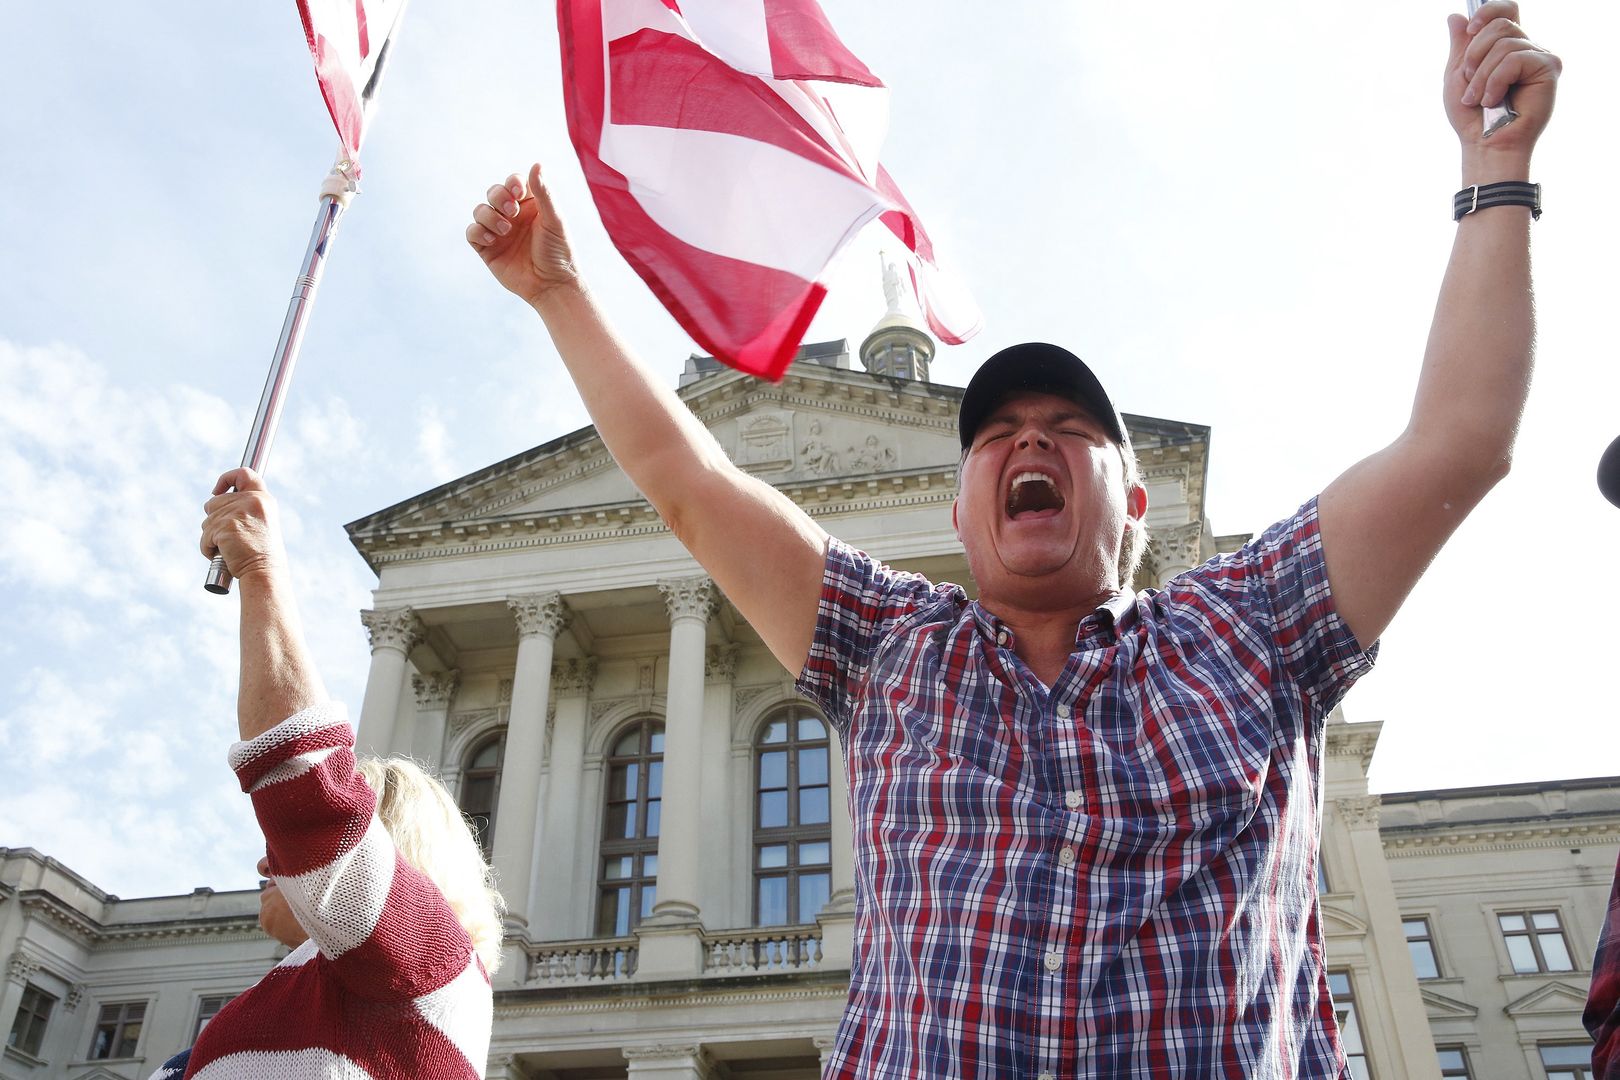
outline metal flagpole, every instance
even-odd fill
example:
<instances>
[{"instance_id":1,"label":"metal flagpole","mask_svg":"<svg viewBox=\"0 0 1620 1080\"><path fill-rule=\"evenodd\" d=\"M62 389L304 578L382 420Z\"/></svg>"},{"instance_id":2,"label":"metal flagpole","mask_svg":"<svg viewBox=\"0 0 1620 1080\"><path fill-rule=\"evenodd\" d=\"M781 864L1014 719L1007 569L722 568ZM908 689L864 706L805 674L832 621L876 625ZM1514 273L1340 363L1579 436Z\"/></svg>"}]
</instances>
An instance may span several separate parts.
<instances>
[{"instance_id":1,"label":"metal flagpole","mask_svg":"<svg viewBox=\"0 0 1620 1080\"><path fill-rule=\"evenodd\" d=\"M1519 114L1513 108L1509 97L1505 97L1500 104L1482 109L1483 117L1483 137L1487 138L1516 119ZM1483 0L1467 0L1467 14L1471 19L1482 5Z\"/></svg>"},{"instance_id":2,"label":"metal flagpole","mask_svg":"<svg viewBox=\"0 0 1620 1080\"><path fill-rule=\"evenodd\" d=\"M343 153L322 185L319 209L260 400L240 464L262 473L280 418L284 400L338 222L358 188L354 178L355 164ZM207 591L221 595L229 593L232 579L221 556L216 553L211 560L204 585Z\"/></svg>"}]
</instances>

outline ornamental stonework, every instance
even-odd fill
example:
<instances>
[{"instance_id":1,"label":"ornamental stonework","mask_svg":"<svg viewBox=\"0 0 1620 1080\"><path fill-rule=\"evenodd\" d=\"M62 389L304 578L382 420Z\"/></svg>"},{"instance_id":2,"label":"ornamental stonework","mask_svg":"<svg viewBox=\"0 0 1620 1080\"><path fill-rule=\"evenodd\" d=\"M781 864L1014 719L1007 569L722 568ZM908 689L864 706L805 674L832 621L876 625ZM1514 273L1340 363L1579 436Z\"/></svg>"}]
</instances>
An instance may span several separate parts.
<instances>
[{"instance_id":1,"label":"ornamental stonework","mask_svg":"<svg viewBox=\"0 0 1620 1080\"><path fill-rule=\"evenodd\" d=\"M18 985L25 985L41 968L39 961L19 950L10 957L7 967L7 977L9 981Z\"/></svg>"},{"instance_id":2,"label":"ornamental stonework","mask_svg":"<svg viewBox=\"0 0 1620 1080\"><path fill-rule=\"evenodd\" d=\"M1147 551L1152 565L1162 577L1167 571L1188 569L1201 563L1202 522L1191 522L1174 528L1159 528L1152 531Z\"/></svg>"},{"instance_id":3,"label":"ornamental stonework","mask_svg":"<svg viewBox=\"0 0 1620 1080\"><path fill-rule=\"evenodd\" d=\"M405 606L391 609L368 609L361 612L361 620L369 635L371 649L374 653L380 648L393 648L407 655L423 637L424 627L412 608Z\"/></svg>"},{"instance_id":4,"label":"ornamental stonework","mask_svg":"<svg viewBox=\"0 0 1620 1080\"><path fill-rule=\"evenodd\" d=\"M441 709L447 707L459 686L459 670L431 672L426 675L413 675L412 684L417 705L421 709Z\"/></svg>"},{"instance_id":5,"label":"ornamental stonework","mask_svg":"<svg viewBox=\"0 0 1620 1080\"><path fill-rule=\"evenodd\" d=\"M1339 817L1352 828L1366 826L1377 828L1380 822L1381 797L1377 795L1365 796L1335 800L1333 805Z\"/></svg>"},{"instance_id":6,"label":"ornamental stonework","mask_svg":"<svg viewBox=\"0 0 1620 1080\"><path fill-rule=\"evenodd\" d=\"M571 621L572 613L558 592L553 591L509 598L508 605L513 614L521 637L540 636L555 638Z\"/></svg>"},{"instance_id":7,"label":"ornamental stonework","mask_svg":"<svg viewBox=\"0 0 1620 1080\"><path fill-rule=\"evenodd\" d=\"M706 623L714 614L718 606L718 596L711 579L705 576L677 579L668 579L658 582L658 588L664 599L667 611L671 621L690 618Z\"/></svg>"},{"instance_id":8,"label":"ornamental stonework","mask_svg":"<svg viewBox=\"0 0 1620 1080\"><path fill-rule=\"evenodd\" d=\"M708 680L716 682L730 682L735 676L739 650L736 645L715 645L707 647L705 654L705 675Z\"/></svg>"},{"instance_id":9,"label":"ornamental stonework","mask_svg":"<svg viewBox=\"0 0 1620 1080\"><path fill-rule=\"evenodd\" d=\"M598 660L594 656L584 658L573 658L556 662L552 666L552 689L555 696L569 695L576 696L587 695L593 690L598 670Z\"/></svg>"}]
</instances>

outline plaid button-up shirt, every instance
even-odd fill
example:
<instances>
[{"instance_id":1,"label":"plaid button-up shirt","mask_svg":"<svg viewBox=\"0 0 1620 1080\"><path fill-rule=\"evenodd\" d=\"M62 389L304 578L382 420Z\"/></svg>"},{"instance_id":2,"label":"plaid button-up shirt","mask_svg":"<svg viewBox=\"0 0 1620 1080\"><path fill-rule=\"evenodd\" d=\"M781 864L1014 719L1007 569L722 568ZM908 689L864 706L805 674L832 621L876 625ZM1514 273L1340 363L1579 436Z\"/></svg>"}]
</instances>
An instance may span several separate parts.
<instances>
[{"instance_id":1,"label":"plaid button-up shirt","mask_svg":"<svg viewBox=\"0 0 1620 1080\"><path fill-rule=\"evenodd\" d=\"M827 712L843 740L854 826L857 910L850 996L827 1077L1313 1077L1346 1074L1324 968L1316 889L1323 718L1371 662L1335 611L1325 574L1314 500L1245 548L1174 578L1163 590L1118 597L1081 622L1067 667L1049 689L1017 658L1011 631L957 587L890 570L836 540L830 544L814 642L798 686Z\"/></svg>"}]
</instances>

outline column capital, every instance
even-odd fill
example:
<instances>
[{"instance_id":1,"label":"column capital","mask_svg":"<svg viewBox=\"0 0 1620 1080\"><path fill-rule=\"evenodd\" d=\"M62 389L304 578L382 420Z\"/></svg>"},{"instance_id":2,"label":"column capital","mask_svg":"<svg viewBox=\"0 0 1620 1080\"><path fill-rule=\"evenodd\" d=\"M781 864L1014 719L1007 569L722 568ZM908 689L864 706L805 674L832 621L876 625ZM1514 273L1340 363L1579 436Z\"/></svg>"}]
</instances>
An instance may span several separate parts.
<instances>
[{"instance_id":1,"label":"column capital","mask_svg":"<svg viewBox=\"0 0 1620 1080\"><path fill-rule=\"evenodd\" d=\"M657 586L664 599L667 612L672 622L684 619L694 619L706 624L718 606L718 597L711 578L699 575L694 577L660 580Z\"/></svg>"},{"instance_id":2,"label":"column capital","mask_svg":"<svg viewBox=\"0 0 1620 1080\"><path fill-rule=\"evenodd\" d=\"M1377 795L1362 796L1335 800L1333 805L1338 815L1350 828L1365 827L1378 828L1380 822L1381 796Z\"/></svg>"},{"instance_id":3,"label":"column capital","mask_svg":"<svg viewBox=\"0 0 1620 1080\"><path fill-rule=\"evenodd\" d=\"M359 616L369 635L371 649L374 653L381 648L392 648L407 655L422 638L425 629L411 606L404 606L399 608L362 610Z\"/></svg>"},{"instance_id":4,"label":"column capital","mask_svg":"<svg viewBox=\"0 0 1620 1080\"><path fill-rule=\"evenodd\" d=\"M508 598L507 604L514 616L521 637L544 636L554 639L571 622L572 614L560 592L551 591Z\"/></svg>"},{"instance_id":5,"label":"column capital","mask_svg":"<svg viewBox=\"0 0 1620 1080\"><path fill-rule=\"evenodd\" d=\"M1147 558L1156 576L1162 580L1202 563L1202 540L1204 528L1202 521L1194 521L1179 526L1155 529L1150 535L1147 548Z\"/></svg>"},{"instance_id":6,"label":"column capital","mask_svg":"<svg viewBox=\"0 0 1620 1080\"><path fill-rule=\"evenodd\" d=\"M557 696L578 696L587 695L593 690L598 668L598 660L594 656L584 658L575 658L554 662L552 666L552 683L553 693Z\"/></svg>"},{"instance_id":7,"label":"column capital","mask_svg":"<svg viewBox=\"0 0 1620 1080\"><path fill-rule=\"evenodd\" d=\"M734 678L737 664L739 649L736 645L714 645L707 647L705 654L705 674L708 681L730 683Z\"/></svg>"},{"instance_id":8,"label":"column capital","mask_svg":"<svg viewBox=\"0 0 1620 1080\"><path fill-rule=\"evenodd\" d=\"M20 985L26 985L27 981L40 970L41 965L38 960L20 950L16 950L9 959L6 972L8 981Z\"/></svg>"},{"instance_id":9,"label":"column capital","mask_svg":"<svg viewBox=\"0 0 1620 1080\"><path fill-rule=\"evenodd\" d=\"M416 700L419 709L439 709L446 708L459 685L459 670L453 670L433 672L424 675L418 674L412 676L412 685Z\"/></svg>"}]
</instances>

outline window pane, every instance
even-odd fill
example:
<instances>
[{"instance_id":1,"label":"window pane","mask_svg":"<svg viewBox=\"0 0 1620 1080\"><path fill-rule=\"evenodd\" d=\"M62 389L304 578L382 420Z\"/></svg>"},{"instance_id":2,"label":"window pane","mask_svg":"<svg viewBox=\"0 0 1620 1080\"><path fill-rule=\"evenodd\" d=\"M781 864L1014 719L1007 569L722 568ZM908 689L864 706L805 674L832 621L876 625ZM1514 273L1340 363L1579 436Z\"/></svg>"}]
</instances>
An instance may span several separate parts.
<instances>
[{"instance_id":1,"label":"window pane","mask_svg":"<svg viewBox=\"0 0 1620 1080\"><path fill-rule=\"evenodd\" d=\"M645 886L641 892L641 908L640 917L644 919L650 916L656 901L656 889L651 886Z\"/></svg>"},{"instance_id":2,"label":"window pane","mask_svg":"<svg viewBox=\"0 0 1620 1080\"><path fill-rule=\"evenodd\" d=\"M761 738L761 744L772 744L786 742L788 735L788 723L784 720L770 722Z\"/></svg>"},{"instance_id":3,"label":"window pane","mask_svg":"<svg viewBox=\"0 0 1620 1080\"><path fill-rule=\"evenodd\" d=\"M829 875L822 873L800 874L798 881L799 891L798 922L807 923L813 920L826 904L829 896Z\"/></svg>"},{"instance_id":4,"label":"window pane","mask_svg":"<svg viewBox=\"0 0 1620 1080\"><path fill-rule=\"evenodd\" d=\"M825 726L819 719L811 717L799 719L797 737L801 741L813 741L824 740L828 738Z\"/></svg>"},{"instance_id":5,"label":"window pane","mask_svg":"<svg viewBox=\"0 0 1620 1080\"><path fill-rule=\"evenodd\" d=\"M468 764L468 769L492 769L498 767L501 745L498 740L487 744L475 754Z\"/></svg>"},{"instance_id":6,"label":"window pane","mask_svg":"<svg viewBox=\"0 0 1620 1080\"><path fill-rule=\"evenodd\" d=\"M1538 942L1548 971L1573 971L1573 964L1562 935L1555 933L1538 935Z\"/></svg>"},{"instance_id":7,"label":"window pane","mask_svg":"<svg viewBox=\"0 0 1620 1080\"><path fill-rule=\"evenodd\" d=\"M1431 944L1427 941L1410 941L1408 945L1416 975L1420 979L1433 979L1439 977L1438 967Z\"/></svg>"},{"instance_id":8,"label":"window pane","mask_svg":"<svg viewBox=\"0 0 1620 1080\"><path fill-rule=\"evenodd\" d=\"M1331 972L1328 977L1330 989L1335 999L1341 1002L1350 999L1350 985L1348 975L1341 972Z\"/></svg>"},{"instance_id":9,"label":"window pane","mask_svg":"<svg viewBox=\"0 0 1620 1080\"><path fill-rule=\"evenodd\" d=\"M829 820L829 804L828 787L800 788L799 825L826 824Z\"/></svg>"},{"instance_id":10,"label":"window pane","mask_svg":"<svg viewBox=\"0 0 1620 1080\"><path fill-rule=\"evenodd\" d=\"M799 858L798 862L802 865L818 865L827 864L830 860L830 842L816 842L814 843L800 843L798 851Z\"/></svg>"},{"instance_id":11,"label":"window pane","mask_svg":"<svg viewBox=\"0 0 1620 1080\"><path fill-rule=\"evenodd\" d=\"M1590 1047L1582 1045L1558 1045L1543 1045L1538 1048L1543 1064L1549 1066L1565 1066L1590 1067Z\"/></svg>"},{"instance_id":12,"label":"window pane","mask_svg":"<svg viewBox=\"0 0 1620 1080\"><path fill-rule=\"evenodd\" d=\"M134 1057L142 1027L141 1021L125 1024L122 1031L116 1054L120 1058Z\"/></svg>"},{"instance_id":13,"label":"window pane","mask_svg":"<svg viewBox=\"0 0 1620 1080\"><path fill-rule=\"evenodd\" d=\"M758 913L757 924L763 926L785 925L788 921L787 904L787 879L783 877L758 878Z\"/></svg>"},{"instance_id":14,"label":"window pane","mask_svg":"<svg viewBox=\"0 0 1620 1080\"><path fill-rule=\"evenodd\" d=\"M662 726L658 726L653 732L650 737L649 753L661 756L664 751L664 730Z\"/></svg>"},{"instance_id":15,"label":"window pane","mask_svg":"<svg viewBox=\"0 0 1620 1080\"><path fill-rule=\"evenodd\" d=\"M1551 929L1561 929L1557 912L1538 912L1531 915L1532 923L1535 928L1544 930Z\"/></svg>"},{"instance_id":16,"label":"window pane","mask_svg":"<svg viewBox=\"0 0 1620 1080\"><path fill-rule=\"evenodd\" d=\"M824 748L802 749L798 756L799 772L799 784L804 785L824 785L828 783L828 750Z\"/></svg>"},{"instance_id":17,"label":"window pane","mask_svg":"<svg viewBox=\"0 0 1620 1080\"><path fill-rule=\"evenodd\" d=\"M633 867L633 858L628 856L608 858L604 862L604 868L603 877L608 880L624 879L634 876Z\"/></svg>"},{"instance_id":18,"label":"window pane","mask_svg":"<svg viewBox=\"0 0 1620 1080\"><path fill-rule=\"evenodd\" d=\"M635 836L633 812L635 803L610 803L607 807L604 828L604 839L624 839Z\"/></svg>"},{"instance_id":19,"label":"window pane","mask_svg":"<svg viewBox=\"0 0 1620 1080\"><path fill-rule=\"evenodd\" d=\"M661 800L654 799L649 801L647 808L647 825L645 834L646 838L655 838L661 835Z\"/></svg>"},{"instance_id":20,"label":"window pane","mask_svg":"<svg viewBox=\"0 0 1620 1080\"><path fill-rule=\"evenodd\" d=\"M626 732L616 743L610 756L619 757L626 757L637 756L640 752L642 731L638 728Z\"/></svg>"},{"instance_id":21,"label":"window pane","mask_svg":"<svg viewBox=\"0 0 1620 1080\"><path fill-rule=\"evenodd\" d=\"M763 753L760 758L760 775L759 788L764 789L778 789L787 787L787 762L788 756L786 752Z\"/></svg>"},{"instance_id":22,"label":"window pane","mask_svg":"<svg viewBox=\"0 0 1620 1080\"><path fill-rule=\"evenodd\" d=\"M778 828L788 826L787 794L784 790L774 792L761 792L759 799L759 828Z\"/></svg>"},{"instance_id":23,"label":"window pane","mask_svg":"<svg viewBox=\"0 0 1620 1080\"><path fill-rule=\"evenodd\" d=\"M1428 929L1426 920L1421 919L1403 921L1403 932L1407 938L1428 938Z\"/></svg>"},{"instance_id":24,"label":"window pane","mask_svg":"<svg viewBox=\"0 0 1620 1080\"><path fill-rule=\"evenodd\" d=\"M1501 928L1505 931L1522 931L1527 928L1523 915L1514 914L1512 915L1499 915L1499 921Z\"/></svg>"},{"instance_id":25,"label":"window pane","mask_svg":"<svg viewBox=\"0 0 1620 1080\"><path fill-rule=\"evenodd\" d=\"M663 764L661 761L655 761L648 764L648 797L657 798L661 796Z\"/></svg>"},{"instance_id":26,"label":"window pane","mask_svg":"<svg viewBox=\"0 0 1620 1080\"><path fill-rule=\"evenodd\" d=\"M93 1060L104 1059L110 1056L110 1052L112 1032L110 1028L98 1027L95 1031L91 1048L88 1057Z\"/></svg>"},{"instance_id":27,"label":"window pane","mask_svg":"<svg viewBox=\"0 0 1620 1080\"><path fill-rule=\"evenodd\" d=\"M629 931L629 888L604 889L600 898L597 928L597 936L625 936Z\"/></svg>"},{"instance_id":28,"label":"window pane","mask_svg":"<svg viewBox=\"0 0 1620 1080\"><path fill-rule=\"evenodd\" d=\"M656 878L658 870L658 856L654 854L643 855L643 863L642 876L650 878Z\"/></svg>"},{"instance_id":29,"label":"window pane","mask_svg":"<svg viewBox=\"0 0 1620 1080\"><path fill-rule=\"evenodd\" d=\"M1460 1050L1450 1049L1439 1049L1437 1053L1439 1064L1442 1070L1452 1069L1453 1070L1466 1068L1463 1054Z\"/></svg>"},{"instance_id":30,"label":"window pane","mask_svg":"<svg viewBox=\"0 0 1620 1080\"><path fill-rule=\"evenodd\" d=\"M774 845L758 848L758 867L763 868L780 868L788 866L787 845Z\"/></svg>"},{"instance_id":31,"label":"window pane","mask_svg":"<svg viewBox=\"0 0 1620 1080\"><path fill-rule=\"evenodd\" d=\"M143 1020L146 1006L145 1002L138 1002L126 1006L124 1016L126 1020Z\"/></svg>"},{"instance_id":32,"label":"window pane","mask_svg":"<svg viewBox=\"0 0 1620 1080\"><path fill-rule=\"evenodd\" d=\"M1514 971L1518 973L1533 973L1540 969L1529 938L1523 935L1512 935L1505 938Z\"/></svg>"},{"instance_id":33,"label":"window pane","mask_svg":"<svg viewBox=\"0 0 1620 1080\"><path fill-rule=\"evenodd\" d=\"M467 777L464 782L462 789L461 808L471 813L487 813L493 809L494 778L490 777Z\"/></svg>"},{"instance_id":34,"label":"window pane","mask_svg":"<svg viewBox=\"0 0 1620 1080\"><path fill-rule=\"evenodd\" d=\"M638 797L637 782L637 766L633 764L613 766L610 771L607 798L611 801L619 801L632 800Z\"/></svg>"}]
</instances>

